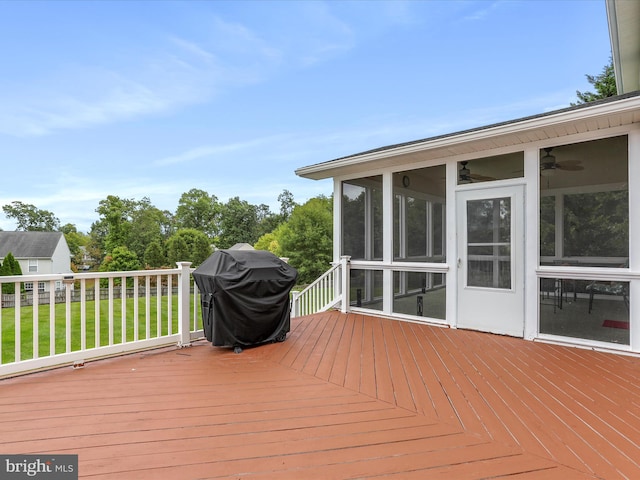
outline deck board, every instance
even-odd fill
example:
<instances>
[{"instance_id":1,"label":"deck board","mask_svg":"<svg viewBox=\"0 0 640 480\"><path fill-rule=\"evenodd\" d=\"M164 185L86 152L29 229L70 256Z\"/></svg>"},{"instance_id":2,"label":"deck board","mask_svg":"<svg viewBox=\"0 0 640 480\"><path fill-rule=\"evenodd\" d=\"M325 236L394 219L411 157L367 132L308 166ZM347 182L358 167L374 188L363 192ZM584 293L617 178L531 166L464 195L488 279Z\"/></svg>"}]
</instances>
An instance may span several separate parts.
<instances>
[{"instance_id":1,"label":"deck board","mask_svg":"<svg viewBox=\"0 0 640 480\"><path fill-rule=\"evenodd\" d=\"M185 349L166 348L88 363L85 368L52 370L0 381L0 450L4 453L78 453L81 479L154 479L237 478L253 479L400 478L502 478L519 479L640 478L640 358L528 342L513 338L333 311L292 320L292 330L287 341L244 350L241 354L200 341Z\"/></svg>"}]
</instances>

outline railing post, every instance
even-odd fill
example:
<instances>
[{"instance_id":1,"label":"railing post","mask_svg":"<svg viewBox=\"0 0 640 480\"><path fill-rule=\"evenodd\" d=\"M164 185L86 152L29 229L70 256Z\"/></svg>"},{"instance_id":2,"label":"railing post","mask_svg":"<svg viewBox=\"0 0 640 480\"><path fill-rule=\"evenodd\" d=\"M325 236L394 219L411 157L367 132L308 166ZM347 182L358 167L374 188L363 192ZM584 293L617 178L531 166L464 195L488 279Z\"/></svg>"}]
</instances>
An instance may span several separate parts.
<instances>
[{"instance_id":1,"label":"railing post","mask_svg":"<svg viewBox=\"0 0 640 480\"><path fill-rule=\"evenodd\" d=\"M191 345L190 312L190 267L193 262L177 262L177 265L180 270L178 277L178 319L179 347L186 347Z\"/></svg>"},{"instance_id":2,"label":"railing post","mask_svg":"<svg viewBox=\"0 0 640 480\"><path fill-rule=\"evenodd\" d=\"M342 293L341 312L346 314L349 310L350 305L350 297L349 293L350 287L350 274L349 270L350 264L350 256L341 256L340 260L341 268L341 285Z\"/></svg>"},{"instance_id":3,"label":"railing post","mask_svg":"<svg viewBox=\"0 0 640 480\"><path fill-rule=\"evenodd\" d=\"M298 291L292 291L291 293L292 295L291 312L290 314L291 318L295 318L299 316L299 302L300 292Z\"/></svg>"}]
</instances>

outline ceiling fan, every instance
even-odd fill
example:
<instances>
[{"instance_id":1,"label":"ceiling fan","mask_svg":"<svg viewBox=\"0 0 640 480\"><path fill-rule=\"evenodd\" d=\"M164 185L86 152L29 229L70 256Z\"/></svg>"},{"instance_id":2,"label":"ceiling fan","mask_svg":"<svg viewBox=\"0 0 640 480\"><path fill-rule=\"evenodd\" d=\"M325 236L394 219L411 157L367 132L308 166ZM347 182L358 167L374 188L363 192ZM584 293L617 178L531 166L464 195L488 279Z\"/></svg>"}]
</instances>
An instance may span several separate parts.
<instances>
[{"instance_id":1,"label":"ceiling fan","mask_svg":"<svg viewBox=\"0 0 640 480\"><path fill-rule=\"evenodd\" d=\"M495 180L495 178L471 173L470 169L467 167L468 161L460 161L461 167L459 171L458 183L463 184L472 183L476 181L486 181Z\"/></svg>"},{"instance_id":2,"label":"ceiling fan","mask_svg":"<svg viewBox=\"0 0 640 480\"><path fill-rule=\"evenodd\" d=\"M540 172L542 176L550 176L554 175L556 170L575 171L584 170L584 167L580 165L580 160L570 160L562 162L557 162L555 156L551 154L553 147L544 148L545 154L540 161Z\"/></svg>"}]
</instances>

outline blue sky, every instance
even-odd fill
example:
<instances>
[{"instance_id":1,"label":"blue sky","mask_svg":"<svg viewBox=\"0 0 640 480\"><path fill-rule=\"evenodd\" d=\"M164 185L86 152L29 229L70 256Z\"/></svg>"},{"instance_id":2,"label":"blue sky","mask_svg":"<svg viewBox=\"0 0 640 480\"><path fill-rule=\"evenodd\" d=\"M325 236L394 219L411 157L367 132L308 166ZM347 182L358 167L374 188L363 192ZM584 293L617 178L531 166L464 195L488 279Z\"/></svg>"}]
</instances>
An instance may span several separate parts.
<instances>
[{"instance_id":1,"label":"blue sky","mask_svg":"<svg viewBox=\"0 0 640 480\"><path fill-rule=\"evenodd\" d=\"M540 1L282 1L112 1L0 1L0 9L0 206L19 201L53 212L63 224L71 223L88 233L99 202L110 195L139 200L147 196L156 207L174 212L181 194L193 188L203 189L223 202L235 196L254 204L264 203L278 211L277 195L287 188L299 204L319 194L331 194L332 182L296 178L294 169L381 146L443 134L565 107L576 100L575 90L592 90L584 74L599 74L611 56L604 0ZM15 230L15 223L0 212L0 229Z\"/></svg>"}]
</instances>

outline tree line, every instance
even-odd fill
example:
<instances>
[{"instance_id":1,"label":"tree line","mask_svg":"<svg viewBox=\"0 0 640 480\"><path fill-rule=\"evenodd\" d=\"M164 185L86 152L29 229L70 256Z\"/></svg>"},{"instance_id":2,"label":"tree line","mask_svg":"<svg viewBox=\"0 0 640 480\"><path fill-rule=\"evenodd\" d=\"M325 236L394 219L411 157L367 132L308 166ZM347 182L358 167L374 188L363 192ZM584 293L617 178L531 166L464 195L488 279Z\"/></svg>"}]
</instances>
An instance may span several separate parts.
<instances>
[{"instance_id":1,"label":"tree line","mask_svg":"<svg viewBox=\"0 0 640 480\"><path fill-rule=\"evenodd\" d=\"M289 259L290 264L298 270L300 283L310 283L328 268L332 257L332 198L320 195L300 205L296 203L291 192L285 189L277 198L280 205L279 212L272 212L266 204L254 205L236 196L223 203L214 195L200 189L192 189L182 195L174 212L157 209L146 196L140 200L123 198L111 195L100 201L96 209L99 218L92 224L89 233L79 232L74 224L61 225L54 213L19 201L1 206L5 215L16 222L16 231L59 231L64 234L72 255L72 270L125 271L175 267L176 261L189 261L197 267L216 249L226 249L238 243L246 243Z\"/></svg>"}]
</instances>

